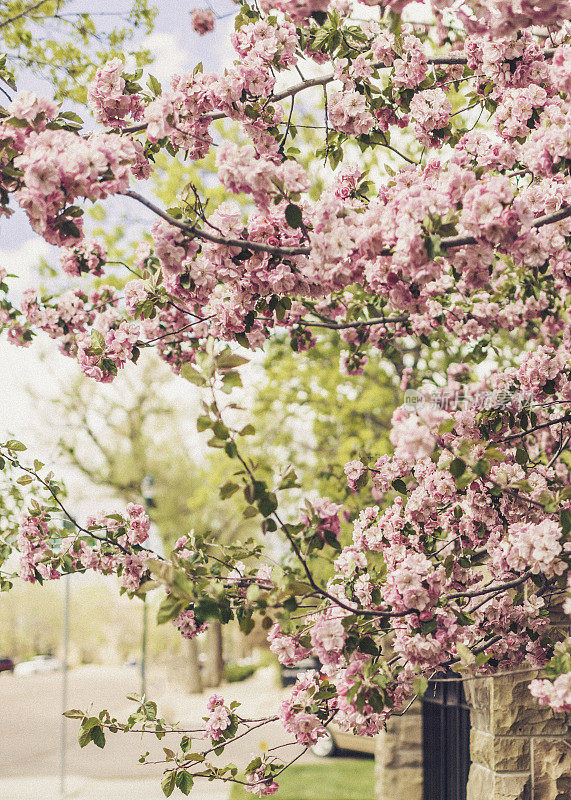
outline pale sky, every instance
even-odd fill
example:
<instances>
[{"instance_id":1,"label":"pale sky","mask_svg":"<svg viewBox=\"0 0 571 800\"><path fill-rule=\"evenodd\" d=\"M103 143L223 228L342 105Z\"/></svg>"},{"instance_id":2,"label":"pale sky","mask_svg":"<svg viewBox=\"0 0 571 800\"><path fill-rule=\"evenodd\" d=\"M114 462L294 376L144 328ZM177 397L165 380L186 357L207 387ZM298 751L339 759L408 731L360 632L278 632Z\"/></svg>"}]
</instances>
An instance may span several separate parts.
<instances>
[{"instance_id":1,"label":"pale sky","mask_svg":"<svg viewBox=\"0 0 571 800\"><path fill-rule=\"evenodd\" d=\"M35 403L25 387L32 386L36 392L47 397L52 397L59 387L80 370L75 362L59 353L57 344L44 335L39 335L29 348L16 347L8 343L5 336L0 336L0 440L15 437L27 443L29 459L38 458L57 467L57 424L52 431L36 418ZM222 44L232 22L232 16L220 19L213 34L201 38L191 30L189 14L192 3L182 3L178 0L158 0L159 15L154 32L145 41L157 58L150 71L166 86L171 75L190 70L201 60L206 70L219 70L227 52ZM0 267L18 275L18 279L10 279L11 293L40 283L34 269L42 257L53 261L57 259L57 250L46 243L32 231L23 212L17 211L10 219L0 218ZM196 388L181 380L173 382L172 402L196 406ZM109 0L78 0L70 5L71 10L83 10L88 4L90 13L109 11ZM40 94L49 91L49 87L31 76L22 76L18 84L18 90L30 90ZM230 0L217 0L211 5L217 15L232 13L236 7ZM206 7L205 3L198 0L195 6ZM120 0L122 6L128 7L126 0ZM59 470L66 471L61 464Z\"/></svg>"}]
</instances>

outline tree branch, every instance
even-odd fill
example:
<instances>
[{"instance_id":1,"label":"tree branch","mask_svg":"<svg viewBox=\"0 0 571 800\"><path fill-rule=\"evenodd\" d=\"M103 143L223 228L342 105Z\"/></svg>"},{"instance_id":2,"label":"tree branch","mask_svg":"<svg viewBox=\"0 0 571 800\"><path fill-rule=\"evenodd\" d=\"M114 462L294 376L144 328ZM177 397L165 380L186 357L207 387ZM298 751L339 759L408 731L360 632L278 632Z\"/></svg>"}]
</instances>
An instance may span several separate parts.
<instances>
[{"instance_id":1,"label":"tree branch","mask_svg":"<svg viewBox=\"0 0 571 800\"><path fill-rule=\"evenodd\" d=\"M244 239L232 239L210 233L176 219L136 192L129 190L120 193L143 205L170 224L191 236L208 241L230 247L237 247L255 252L266 252L272 255L286 257L311 254L311 247L280 247ZM571 216L571 205L565 205L556 212L537 218L531 223L530 228L539 228L547 224L558 222ZM440 242L440 246L444 249L479 243L475 236L460 236L445 237ZM391 248L383 248L378 255L392 255Z\"/></svg>"}]
</instances>

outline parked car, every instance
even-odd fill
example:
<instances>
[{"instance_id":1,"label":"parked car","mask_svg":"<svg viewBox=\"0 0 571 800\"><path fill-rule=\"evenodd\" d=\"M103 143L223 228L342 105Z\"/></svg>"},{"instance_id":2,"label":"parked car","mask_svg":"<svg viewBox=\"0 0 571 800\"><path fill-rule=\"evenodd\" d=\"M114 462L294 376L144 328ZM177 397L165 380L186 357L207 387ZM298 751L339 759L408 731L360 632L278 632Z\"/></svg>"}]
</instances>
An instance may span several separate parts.
<instances>
[{"instance_id":1,"label":"parked car","mask_svg":"<svg viewBox=\"0 0 571 800\"><path fill-rule=\"evenodd\" d=\"M57 659L48 655L38 655L27 661L18 663L14 669L14 674L20 677L34 674L57 671L62 669L62 663Z\"/></svg>"},{"instance_id":2,"label":"parked car","mask_svg":"<svg viewBox=\"0 0 571 800\"><path fill-rule=\"evenodd\" d=\"M309 670L316 670L320 671L321 667L321 663L317 657L312 656L301 660L292 667L281 666L281 682L283 687L295 684L296 681L299 674Z\"/></svg>"},{"instance_id":3,"label":"parked car","mask_svg":"<svg viewBox=\"0 0 571 800\"><path fill-rule=\"evenodd\" d=\"M369 737L356 735L341 731L334 723L330 723L326 729L327 733L326 736L320 737L315 745L310 748L314 755L321 757L332 757L340 750L371 754L375 754L375 737Z\"/></svg>"},{"instance_id":4,"label":"parked car","mask_svg":"<svg viewBox=\"0 0 571 800\"><path fill-rule=\"evenodd\" d=\"M15 666L14 662L11 658L7 657L0 657L0 672L9 672L13 673Z\"/></svg>"},{"instance_id":5,"label":"parked car","mask_svg":"<svg viewBox=\"0 0 571 800\"><path fill-rule=\"evenodd\" d=\"M313 753L320 757L331 757L339 750L344 750L362 753L375 754L375 738L355 735L341 731L333 722L327 726L327 735L320 738L316 744L310 748ZM308 670L321 670L321 663L317 657L311 656L298 662L292 667L281 667L281 681L283 686L293 685L300 674Z\"/></svg>"}]
</instances>

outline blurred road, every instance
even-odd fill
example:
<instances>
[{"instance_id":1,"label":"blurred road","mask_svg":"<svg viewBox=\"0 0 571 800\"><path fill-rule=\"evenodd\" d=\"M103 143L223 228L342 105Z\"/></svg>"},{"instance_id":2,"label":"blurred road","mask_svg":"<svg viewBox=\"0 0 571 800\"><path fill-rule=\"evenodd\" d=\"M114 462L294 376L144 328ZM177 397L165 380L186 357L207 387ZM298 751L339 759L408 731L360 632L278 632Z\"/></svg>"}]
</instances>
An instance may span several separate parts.
<instances>
[{"instance_id":1,"label":"blurred road","mask_svg":"<svg viewBox=\"0 0 571 800\"><path fill-rule=\"evenodd\" d=\"M61 719L61 674L53 673L16 677L2 672L0 676L0 798L15 800L57 800ZM68 719L66 747L69 796L78 798L91 797L107 800L158 800L162 795L160 788L161 765L139 765L138 756L150 750L150 760L164 758L163 745L176 750L177 736L167 737L159 742L152 735L108 734L106 747L102 750L91 744L81 750L77 741L78 721ZM93 709L94 714L106 708L119 719L125 719L135 706L125 698L129 692L139 692L139 676L134 668L84 666L68 673L68 708ZM229 701L236 699L244 703L238 713L253 718L275 714L285 693L276 687L273 670L261 670L251 678L241 683L221 687L215 691ZM202 695L187 695L163 681L151 681L146 694L158 703L160 715L172 722L180 722L183 727L194 728L203 724L201 718L206 712L206 701L212 690ZM254 732L226 750L222 761L233 761L240 766L246 763L262 741L271 747L291 740L278 723ZM202 792L194 792L195 800L216 800L226 797L225 787L207 782ZM297 755L299 747L280 749L282 758ZM305 753L301 761L316 761L314 756ZM92 786L92 791L85 795L85 786Z\"/></svg>"}]
</instances>

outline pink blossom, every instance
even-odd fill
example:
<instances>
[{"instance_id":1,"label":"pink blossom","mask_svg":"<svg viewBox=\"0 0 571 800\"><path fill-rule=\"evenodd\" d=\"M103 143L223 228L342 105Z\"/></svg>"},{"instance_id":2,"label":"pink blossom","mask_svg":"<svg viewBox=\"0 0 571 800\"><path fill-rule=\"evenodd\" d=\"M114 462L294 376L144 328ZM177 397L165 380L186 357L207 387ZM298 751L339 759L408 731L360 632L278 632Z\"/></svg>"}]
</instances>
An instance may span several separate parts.
<instances>
[{"instance_id":1,"label":"pink blossom","mask_svg":"<svg viewBox=\"0 0 571 800\"><path fill-rule=\"evenodd\" d=\"M200 9L196 8L190 12L192 28L197 33L202 36L213 31L214 30L215 18L213 11L210 9Z\"/></svg>"}]
</instances>

